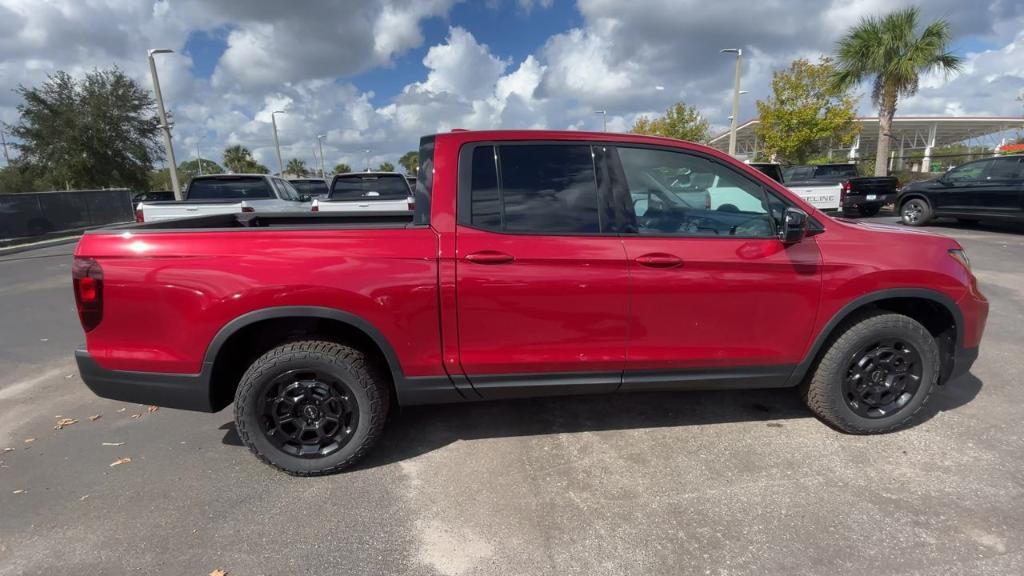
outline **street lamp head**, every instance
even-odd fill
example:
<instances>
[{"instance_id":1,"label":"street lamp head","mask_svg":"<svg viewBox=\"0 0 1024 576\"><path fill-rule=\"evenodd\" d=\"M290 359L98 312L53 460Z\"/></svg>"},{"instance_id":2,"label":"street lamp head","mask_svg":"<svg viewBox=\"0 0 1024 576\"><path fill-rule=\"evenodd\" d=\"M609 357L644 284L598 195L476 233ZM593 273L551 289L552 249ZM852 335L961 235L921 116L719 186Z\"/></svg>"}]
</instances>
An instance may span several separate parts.
<instances>
[{"instance_id":1,"label":"street lamp head","mask_svg":"<svg viewBox=\"0 0 1024 576\"><path fill-rule=\"evenodd\" d=\"M272 112L272 115L277 114L285 114L286 112L282 110L277 110Z\"/></svg>"},{"instance_id":2,"label":"street lamp head","mask_svg":"<svg viewBox=\"0 0 1024 576\"><path fill-rule=\"evenodd\" d=\"M148 55L152 56L155 54L168 53L172 53L175 51L171 49L149 49L148 51Z\"/></svg>"},{"instance_id":3,"label":"street lamp head","mask_svg":"<svg viewBox=\"0 0 1024 576\"><path fill-rule=\"evenodd\" d=\"M734 53L741 57L742 53L742 49L738 48L729 48L727 49L722 49L721 48L720 53Z\"/></svg>"},{"instance_id":4,"label":"street lamp head","mask_svg":"<svg viewBox=\"0 0 1024 576\"><path fill-rule=\"evenodd\" d=\"M741 90L740 89L739 94L747 94L750 92L746 90Z\"/></svg>"}]
</instances>

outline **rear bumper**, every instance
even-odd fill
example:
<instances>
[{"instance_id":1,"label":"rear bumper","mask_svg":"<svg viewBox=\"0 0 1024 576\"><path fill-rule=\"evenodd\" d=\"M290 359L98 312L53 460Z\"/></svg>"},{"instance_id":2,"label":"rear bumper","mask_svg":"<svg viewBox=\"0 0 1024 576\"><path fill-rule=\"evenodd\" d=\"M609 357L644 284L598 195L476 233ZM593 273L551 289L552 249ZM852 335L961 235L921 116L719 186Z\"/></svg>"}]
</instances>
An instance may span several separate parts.
<instances>
[{"instance_id":1,"label":"rear bumper","mask_svg":"<svg viewBox=\"0 0 1024 576\"><path fill-rule=\"evenodd\" d=\"M896 202L898 194L894 192L887 194L878 194L875 199L869 200L866 195L848 195L842 200L842 208L851 208L859 206L868 206L883 205Z\"/></svg>"},{"instance_id":2,"label":"rear bumper","mask_svg":"<svg viewBox=\"0 0 1024 576\"><path fill-rule=\"evenodd\" d=\"M214 412L210 391L208 366L199 374L174 374L109 370L100 366L85 349L79 348L75 355L81 377L90 390L100 397L127 402L133 402L195 411Z\"/></svg>"}]
</instances>

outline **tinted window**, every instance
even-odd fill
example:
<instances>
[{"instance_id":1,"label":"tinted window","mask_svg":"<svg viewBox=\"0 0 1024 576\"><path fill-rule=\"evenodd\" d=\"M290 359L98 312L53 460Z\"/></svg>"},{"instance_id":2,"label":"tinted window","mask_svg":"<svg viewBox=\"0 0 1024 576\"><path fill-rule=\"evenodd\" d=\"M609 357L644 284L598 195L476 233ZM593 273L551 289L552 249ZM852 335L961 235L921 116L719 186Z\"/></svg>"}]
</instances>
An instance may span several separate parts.
<instances>
[{"instance_id":1,"label":"tinted window","mask_svg":"<svg viewBox=\"0 0 1024 576\"><path fill-rule=\"evenodd\" d=\"M362 200L391 200L406 199L412 194L405 177L399 174L347 174L334 177L330 195L331 200L353 201Z\"/></svg>"},{"instance_id":2,"label":"tinted window","mask_svg":"<svg viewBox=\"0 0 1024 576\"><path fill-rule=\"evenodd\" d=\"M980 181L983 173L992 163L992 159L987 159L965 164L953 169L946 174L945 179L950 182L965 182Z\"/></svg>"},{"instance_id":3,"label":"tinted window","mask_svg":"<svg viewBox=\"0 0 1024 576\"><path fill-rule=\"evenodd\" d=\"M191 200L236 200L273 198L267 179L255 176L242 176L240 177L199 178L191 180L188 190L187 198Z\"/></svg>"},{"instance_id":4,"label":"tinted window","mask_svg":"<svg viewBox=\"0 0 1024 576\"><path fill-rule=\"evenodd\" d=\"M760 185L731 169L701 157L679 152L651 149L619 147L618 152L629 190L640 234L668 234L686 236L717 236L770 237L775 235L774 219L771 215L769 197Z\"/></svg>"},{"instance_id":5,"label":"tinted window","mask_svg":"<svg viewBox=\"0 0 1024 576\"><path fill-rule=\"evenodd\" d=\"M999 158L995 159L988 172L987 177L992 180L1012 180L1024 177L1024 173L1022 173L1022 165L1020 158L1013 157L1009 158Z\"/></svg>"},{"instance_id":6,"label":"tinted window","mask_svg":"<svg viewBox=\"0 0 1024 576\"><path fill-rule=\"evenodd\" d=\"M313 197L326 196L328 192L328 187L325 181L321 180L308 180L304 181L289 181L299 193Z\"/></svg>"},{"instance_id":7,"label":"tinted window","mask_svg":"<svg viewBox=\"0 0 1024 576\"><path fill-rule=\"evenodd\" d=\"M501 230L501 207L496 165L497 159L492 146L481 146L473 150L472 162L471 187L471 225L478 227L493 230Z\"/></svg>"},{"instance_id":8,"label":"tinted window","mask_svg":"<svg viewBox=\"0 0 1024 576\"><path fill-rule=\"evenodd\" d=\"M434 156L435 140L433 136L421 138L420 144L414 202L415 202L414 225L428 225L430 221L431 202L434 164Z\"/></svg>"},{"instance_id":9,"label":"tinted window","mask_svg":"<svg viewBox=\"0 0 1024 576\"><path fill-rule=\"evenodd\" d=\"M784 179L786 182L806 180L812 178L814 171L813 167L807 166L792 166L784 169L783 172Z\"/></svg>"},{"instance_id":10,"label":"tinted window","mask_svg":"<svg viewBox=\"0 0 1024 576\"><path fill-rule=\"evenodd\" d=\"M598 201L593 162L590 147L586 145L508 145L497 148L503 216L503 229L507 231L537 233L600 233Z\"/></svg>"},{"instance_id":11,"label":"tinted window","mask_svg":"<svg viewBox=\"0 0 1024 576\"><path fill-rule=\"evenodd\" d=\"M850 177L858 177L857 167L852 164L843 164L841 165L823 165L815 167L814 176L816 178Z\"/></svg>"},{"instance_id":12,"label":"tinted window","mask_svg":"<svg viewBox=\"0 0 1024 576\"><path fill-rule=\"evenodd\" d=\"M778 164L773 164L753 163L749 165L777 182L782 183L784 182L783 172Z\"/></svg>"}]
</instances>

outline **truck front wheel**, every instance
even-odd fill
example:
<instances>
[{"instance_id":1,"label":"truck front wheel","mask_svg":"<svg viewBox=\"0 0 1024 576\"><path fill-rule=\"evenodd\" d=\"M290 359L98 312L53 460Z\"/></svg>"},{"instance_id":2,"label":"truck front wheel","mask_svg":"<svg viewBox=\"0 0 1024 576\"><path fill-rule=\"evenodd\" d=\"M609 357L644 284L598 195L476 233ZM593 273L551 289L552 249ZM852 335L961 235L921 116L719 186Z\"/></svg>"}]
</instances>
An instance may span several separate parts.
<instances>
[{"instance_id":1,"label":"truck front wheel","mask_svg":"<svg viewBox=\"0 0 1024 576\"><path fill-rule=\"evenodd\" d=\"M845 328L836 336L819 360L810 378L800 389L809 408L823 421L844 432L854 434L871 434L889 432L907 424L927 401L937 381L940 365L940 352L934 338L920 323L905 315L877 311L859 315L845 324Z\"/></svg>"},{"instance_id":2,"label":"truck front wheel","mask_svg":"<svg viewBox=\"0 0 1024 576\"><path fill-rule=\"evenodd\" d=\"M377 441L384 426L389 404L389 387L371 369L364 354L355 349L328 341L298 341L278 346L258 358L243 375L235 395L235 419L239 436L254 454L264 462L292 475L310 476L334 473L346 468L364 456Z\"/></svg>"}]
</instances>

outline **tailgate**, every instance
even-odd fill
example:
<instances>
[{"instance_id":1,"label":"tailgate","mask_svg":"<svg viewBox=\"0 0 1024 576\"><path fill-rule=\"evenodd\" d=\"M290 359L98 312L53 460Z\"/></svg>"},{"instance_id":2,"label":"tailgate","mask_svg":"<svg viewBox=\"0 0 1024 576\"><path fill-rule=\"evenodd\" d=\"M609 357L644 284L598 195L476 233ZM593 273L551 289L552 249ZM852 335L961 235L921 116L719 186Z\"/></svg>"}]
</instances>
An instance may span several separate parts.
<instances>
[{"instance_id":1,"label":"tailgate","mask_svg":"<svg viewBox=\"0 0 1024 576\"><path fill-rule=\"evenodd\" d=\"M854 196L875 195L879 196L893 194L897 191L898 183L898 179L894 177L863 177L850 180L851 189L847 192L847 196Z\"/></svg>"},{"instance_id":2,"label":"tailgate","mask_svg":"<svg viewBox=\"0 0 1024 576\"><path fill-rule=\"evenodd\" d=\"M388 212L408 210L412 201L411 197L406 199L390 200L366 201L353 200L333 201L318 200L318 209L322 212Z\"/></svg>"},{"instance_id":3,"label":"tailgate","mask_svg":"<svg viewBox=\"0 0 1024 576\"><path fill-rule=\"evenodd\" d=\"M827 184L829 185L805 186L789 186L789 190L819 210L838 210L840 207L840 202L841 184Z\"/></svg>"},{"instance_id":4,"label":"tailgate","mask_svg":"<svg viewBox=\"0 0 1024 576\"><path fill-rule=\"evenodd\" d=\"M185 202L151 203L143 203L139 206L142 210L144 221L148 222L210 215L239 213L243 211L243 202L228 203L208 202Z\"/></svg>"}]
</instances>

